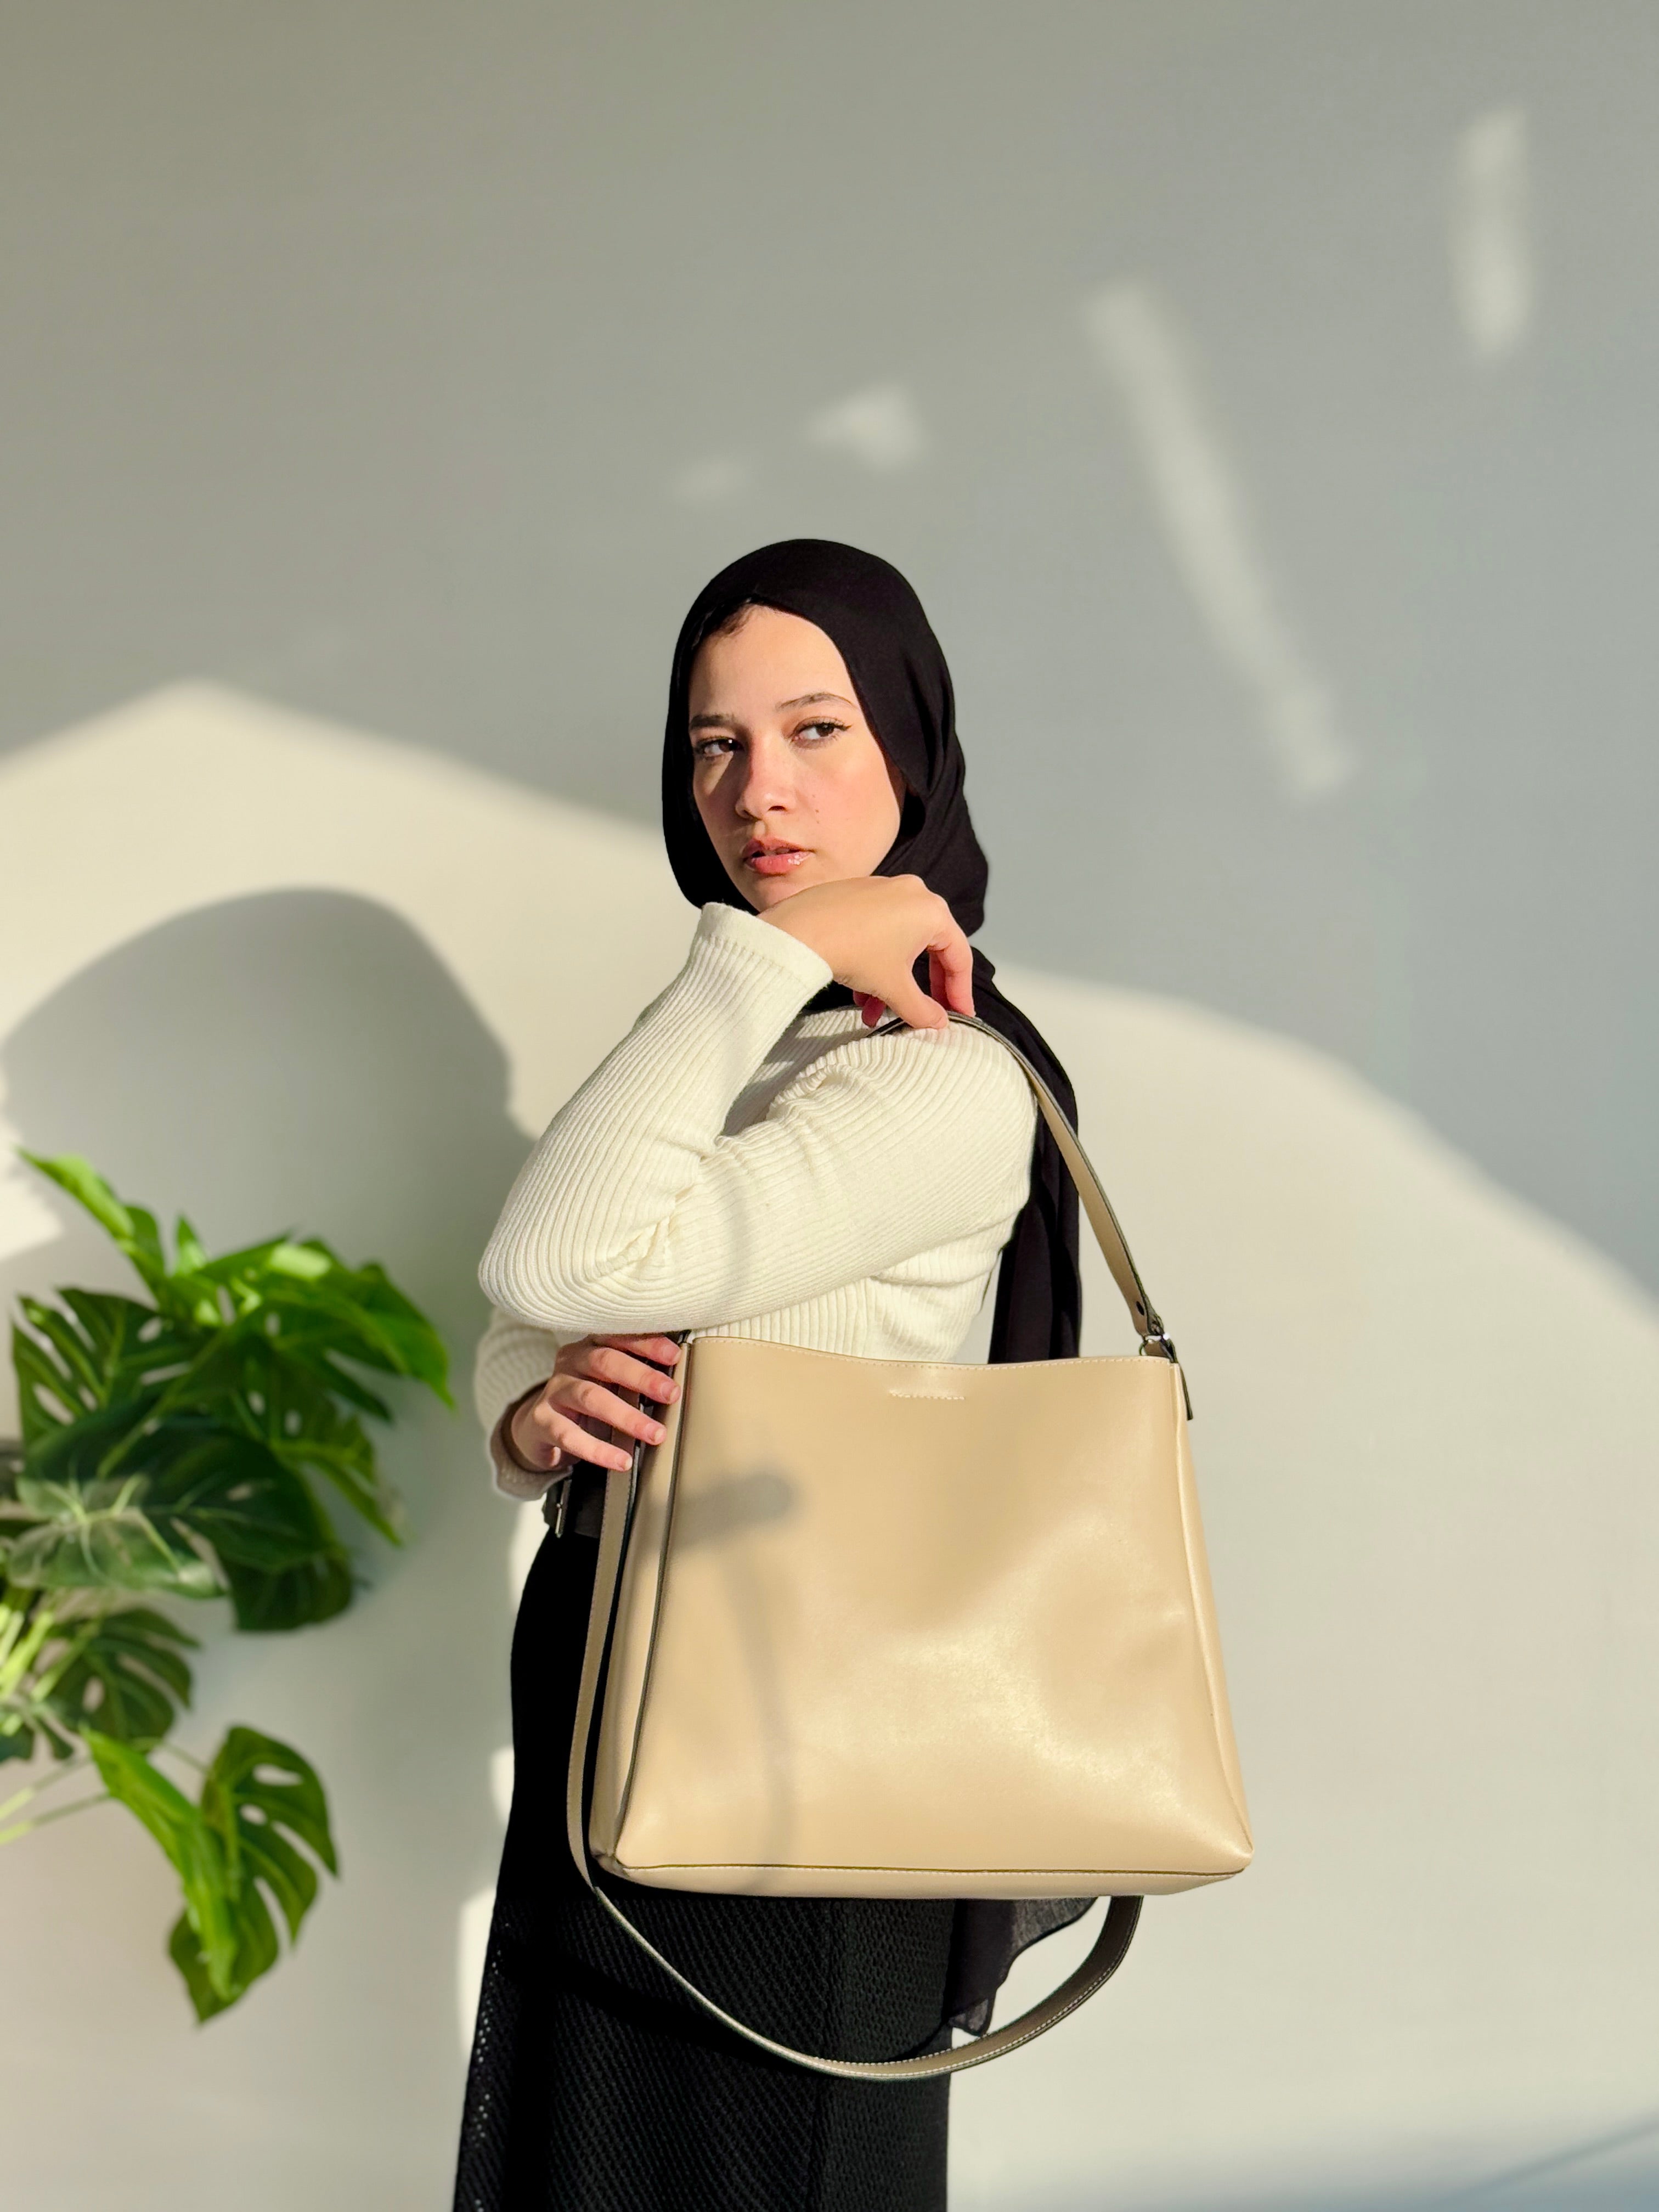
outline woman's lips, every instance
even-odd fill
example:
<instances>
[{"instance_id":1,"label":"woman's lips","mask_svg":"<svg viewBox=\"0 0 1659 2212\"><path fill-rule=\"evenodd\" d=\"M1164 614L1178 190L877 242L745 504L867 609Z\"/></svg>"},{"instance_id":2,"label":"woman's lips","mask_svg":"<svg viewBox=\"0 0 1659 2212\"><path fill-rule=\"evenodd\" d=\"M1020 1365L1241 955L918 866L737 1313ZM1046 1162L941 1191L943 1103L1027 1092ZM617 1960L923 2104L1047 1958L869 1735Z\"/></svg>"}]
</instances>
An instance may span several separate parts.
<instances>
[{"instance_id":1,"label":"woman's lips","mask_svg":"<svg viewBox=\"0 0 1659 2212\"><path fill-rule=\"evenodd\" d=\"M777 876L788 872L811 855L803 848L789 848L780 850L760 850L745 858L744 864L757 873L770 876Z\"/></svg>"}]
</instances>

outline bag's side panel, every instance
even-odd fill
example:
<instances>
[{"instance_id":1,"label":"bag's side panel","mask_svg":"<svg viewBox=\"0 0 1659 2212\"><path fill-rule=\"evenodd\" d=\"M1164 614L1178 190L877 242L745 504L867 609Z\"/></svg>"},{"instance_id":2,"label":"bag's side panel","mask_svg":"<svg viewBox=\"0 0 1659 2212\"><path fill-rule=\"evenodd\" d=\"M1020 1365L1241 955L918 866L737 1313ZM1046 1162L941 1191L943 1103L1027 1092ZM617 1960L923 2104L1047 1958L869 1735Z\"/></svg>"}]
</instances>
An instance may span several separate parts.
<instances>
[{"instance_id":1,"label":"bag's side panel","mask_svg":"<svg viewBox=\"0 0 1659 2212\"><path fill-rule=\"evenodd\" d=\"M618 1589L616 1620L598 1733L588 1834L594 1855L602 1859L613 1850L624 1808L638 1723L649 1669L652 1640L661 1589L684 1395L663 1413L664 1441L641 1451L634 1513ZM684 1382L695 1345L684 1349L676 1372Z\"/></svg>"},{"instance_id":2,"label":"bag's side panel","mask_svg":"<svg viewBox=\"0 0 1659 2212\"><path fill-rule=\"evenodd\" d=\"M1210 1695L1218 1756L1237 1812L1243 1865L1253 1855L1253 1840L1222 1659L1220 1641L1190 1446L1190 1429L1185 1419L1177 1419L1176 1426L1181 1499L1197 1631ZM1179 1410L1182 1402L1180 1377L1172 1369L1170 1388Z\"/></svg>"},{"instance_id":3,"label":"bag's side panel","mask_svg":"<svg viewBox=\"0 0 1659 2212\"><path fill-rule=\"evenodd\" d=\"M1220 1742L1179 1474L1184 1431L1168 1364L1132 1358L984 1367L860 1360L738 1339L703 1339L681 1435L675 1515L625 1820L602 1861L633 1880L672 1887L801 1894L1001 1895L1154 1893L1223 1878L1247 1863L1249 1844Z\"/></svg>"}]
</instances>

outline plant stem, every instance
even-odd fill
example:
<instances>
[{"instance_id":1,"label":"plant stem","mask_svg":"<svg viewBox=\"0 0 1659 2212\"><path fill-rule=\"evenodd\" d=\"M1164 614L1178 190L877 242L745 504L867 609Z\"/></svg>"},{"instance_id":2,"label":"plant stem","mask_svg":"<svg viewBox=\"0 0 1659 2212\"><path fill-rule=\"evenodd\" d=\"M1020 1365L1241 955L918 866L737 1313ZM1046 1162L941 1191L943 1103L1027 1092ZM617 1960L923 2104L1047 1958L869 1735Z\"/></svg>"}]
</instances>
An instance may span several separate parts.
<instances>
[{"instance_id":1,"label":"plant stem","mask_svg":"<svg viewBox=\"0 0 1659 2212\"><path fill-rule=\"evenodd\" d=\"M95 1637L101 1624L101 1617L94 1616L88 1620L79 1632L68 1634L64 1649L53 1663L36 1676L32 1695L38 1703L46 1703L63 1676L79 1658L87 1646Z\"/></svg>"},{"instance_id":2,"label":"plant stem","mask_svg":"<svg viewBox=\"0 0 1659 2212\"><path fill-rule=\"evenodd\" d=\"M27 1786L0 1804L0 1823L16 1809L72 1774L82 1771L91 1764L89 1758L82 1756L62 1763L39 1782Z\"/></svg>"},{"instance_id":3,"label":"plant stem","mask_svg":"<svg viewBox=\"0 0 1659 2212\"><path fill-rule=\"evenodd\" d=\"M57 1808L36 1817L0 1831L0 1847L4 1845L46 1825L98 1803L110 1801L111 1792L104 1791L94 1796L77 1801L67 1806Z\"/></svg>"},{"instance_id":4,"label":"plant stem","mask_svg":"<svg viewBox=\"0 0 1659 2212\"><path fill-rule=\"evenodd\" d=\"M0 1695L9 1695L23 1679L56 1624L56 1612L51 1604L38 1601L38 1610L22 1609L23 1623L21 1641L11 1638L3 1666L0 1666Z\"/></svg>"}]
</instances>

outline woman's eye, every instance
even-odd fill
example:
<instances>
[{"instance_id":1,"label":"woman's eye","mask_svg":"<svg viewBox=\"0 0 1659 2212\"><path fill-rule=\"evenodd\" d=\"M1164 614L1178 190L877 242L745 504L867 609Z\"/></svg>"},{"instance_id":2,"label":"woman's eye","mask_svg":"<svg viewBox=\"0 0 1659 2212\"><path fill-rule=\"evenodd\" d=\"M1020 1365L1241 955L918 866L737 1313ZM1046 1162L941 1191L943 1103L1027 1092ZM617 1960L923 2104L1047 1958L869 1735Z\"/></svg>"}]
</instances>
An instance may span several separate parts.
<instances>
[{"instance_id":1,"label":"woman's eye","mask_svg":"<svg viewBox=\"0 0 1659 2212\"><path fill-rule=\"evenodd\" d=\"M823 719L796 726L793 738L815 744L824 742L844 731L849 726L834 719ZM735 749L738 741L732 736L716 733L692 739L691 748L695 759L701 760L719 757L723 753Z\"/></svg>"}]
</instances>

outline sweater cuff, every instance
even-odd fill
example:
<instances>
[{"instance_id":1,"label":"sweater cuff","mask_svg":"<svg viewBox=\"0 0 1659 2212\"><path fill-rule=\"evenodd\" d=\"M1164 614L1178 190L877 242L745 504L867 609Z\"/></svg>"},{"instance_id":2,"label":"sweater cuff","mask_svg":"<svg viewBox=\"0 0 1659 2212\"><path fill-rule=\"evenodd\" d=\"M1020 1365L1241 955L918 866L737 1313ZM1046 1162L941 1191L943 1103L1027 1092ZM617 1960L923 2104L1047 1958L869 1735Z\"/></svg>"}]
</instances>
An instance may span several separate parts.
<instances>
[{"instance_id":1,"label":"sweater cuff","mask_svg":"<svg viewBox=\"0 0 1659 2212\"><path fill-rule=\"evenodd\" d=\"M832 968L819 954L789 933L765 921L758 914L712 901L702 907L693 941L693 953L704 947L720 955L759 963L775 977L781 988L786 984L797 992L791 1010L792 1013L834 979Z\"/></svg>"},{"instance_id":2,"label":"sweater cuff","mask_svg":"<svg viewBox=\"0 0 1659 2212\"><path fill-rule=\"evenodd\" d=\"M557 1452L553 1463L547 1470L532 1469L520 1461L512 1442L511 1425L517 1412L528 1398L538 1395L545 1383L537 1383L506 1407L489 1434L489 1448L495 1471L495 1486L504 1495L520 1501L538 1500L559 1477L563 1462L563 1452Z\"/></svg>"}]
</instances>

